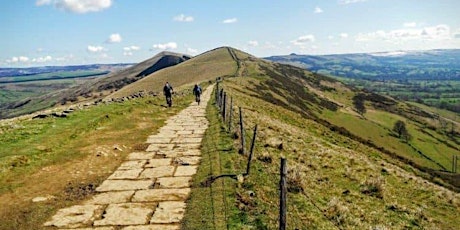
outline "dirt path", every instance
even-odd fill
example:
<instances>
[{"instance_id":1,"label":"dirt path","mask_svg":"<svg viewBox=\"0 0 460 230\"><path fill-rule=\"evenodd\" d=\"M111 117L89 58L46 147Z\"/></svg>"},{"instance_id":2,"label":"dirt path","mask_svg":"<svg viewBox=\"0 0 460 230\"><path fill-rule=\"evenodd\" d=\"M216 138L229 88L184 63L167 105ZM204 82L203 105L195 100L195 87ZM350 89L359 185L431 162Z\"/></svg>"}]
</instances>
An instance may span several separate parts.
<instances>
[{"instance_id":1,"label":"dirt path","mask_svg":"<svg viewBox=\"0 0 460 230\"><path fill-rule=\"evenodd\" d=\"M208 126L208 122L205 117L205 109L211 95L213 84L203 92L200 105L195 102L178 114L168 119L167 124L159 130L158 134L150 136L146 142L150 144L145 152L134 152L129 154L127 159L121 164L119 168L96 189L99 193L82 204L73 206L59 210L45 225L57 227L61 229L88 229L115 230L119 229L130 230L180 229L180 222L184 215L187 199L189 195L192 176L196 173L201 157L201 141Z\"/></svg>"}]
</instances>

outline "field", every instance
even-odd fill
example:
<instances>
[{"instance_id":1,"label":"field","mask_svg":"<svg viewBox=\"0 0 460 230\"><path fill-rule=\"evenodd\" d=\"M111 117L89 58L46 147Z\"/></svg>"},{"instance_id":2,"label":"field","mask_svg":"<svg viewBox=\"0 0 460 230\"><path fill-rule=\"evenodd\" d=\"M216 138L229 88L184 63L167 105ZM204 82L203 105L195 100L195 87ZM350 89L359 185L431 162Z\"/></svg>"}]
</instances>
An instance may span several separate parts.
<instances>
[{"instance_id":1,"label":"field","mask_svg":"<svg viewBox=\"0 0 460 230\"><path fill-rule=\"evenodd\" d=\"M428 80L389 80L385 81L364 79L355 79L340 77L335 77L338 79L349 85L359 88L400 99L400 100L411 101L460 113L460 79L452 80L438 80L434 79Z\"/></svg>"}]
</instances>

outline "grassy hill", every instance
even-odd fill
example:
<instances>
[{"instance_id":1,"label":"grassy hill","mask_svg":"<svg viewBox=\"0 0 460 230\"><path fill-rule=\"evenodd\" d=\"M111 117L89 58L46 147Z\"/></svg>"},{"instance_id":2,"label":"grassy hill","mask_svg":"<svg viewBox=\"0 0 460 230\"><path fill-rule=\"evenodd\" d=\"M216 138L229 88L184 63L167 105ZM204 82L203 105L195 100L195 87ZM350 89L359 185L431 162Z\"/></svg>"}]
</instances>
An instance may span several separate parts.
<instances>
[{"instance_id":1,"label":"grassy hill","mask_svg":"<svg viewBox=\"0 0 460 230\"><path fill-rule=\"evenodd\" d=\"M52 107L56 105L63 105L67 103L71 103L99 99L105 96L154 72L167 67L172 66L190 59L190 56L182 54L164 51L153 57L138 64L116 72L111 73L105 76L89 80L72 87L63 89L38 96L34 95L28 98L21 100L17 100L8 104L1 106L0 119L4 118L8 118L30 113ZM44 84L41 82L35 82L35 84Z\"/></svg>"},{"instance_id":2,"label":"grassy hill","mask_svg":"<svg viewBox=\"0 0 460 230\"><path fill-rule=\"evenodd\" d=\"M147 92L150 91L161 93L162 88L167 80L174 86L172 87L191 86L196 83L210 80L214 80L218 77L225 76L230 76L235 74L236 68L235 62L229 52L230 49L226 47L222 47L204 53L193 58L185 62L179 64L173 68L168 68L155 72L132 84L128 85L108 96L110 98L124 97L136 93L143 91Z\"/></svg>"},{"instance_id":3,"label":"grassy hill","mask_svg":"<svg viewBox=\"0 0 460 230\"><path fill-rule=\"evenodd\" d=\"M458 124L454 124L454 135L449 137L437 124L440 115L430 117L431 111L389 98L350 88L335 80L297 68L255 59L241 52L235 51L242 76L225 78L221 85L228 96L232 97L235 108L242 107L248 134L246 143L250 143L251 129L257 124L259 128L254 160L250 175L242 183L226 178L215 182L212 188L203 188L202 183L210 175L231 174L244 172L247 158L238 155L239 141L231 138L239 135L237 122L233 123L234 131L228 135L223 127L228 126L213 122L205 142L206 149L204 167L200 169L186 220L186 228L194 229L200 226L223 228L227 225L232 229L271 229L277 226L279 158L284 155L288 162L288 229L400 229L404 228L427 229L455 229L460 208L458 174L449 182L449 177L439 178L435 172L445 175L452 155L458 153ZM393 125L396 120L404 120L413 138L408 142L397 138L392 132ZM366 112L361 116L353 107L353 96L364 94ZM209 115L211 119L219 113L210 107ZM212 215L213 210L222 212ZM236 111L233 117L239 117Z\"/></svg>"},{"instance_id":4,"label":"grassy hill","mask_svg":"<svg viewBox=\"0 0 460 230\"><path fill-rule=\"evenodd\" d=\"M242 107L246 134L246 143L250 143L253 127L258 124L257 139L251 173L241 182L228 178L217 179L210 188L205 182L211 175L238 174L246 170L247 157L237 154L240 147L237 119L233 120L232 131L228 133L228 124L220 121L216 107L210 104L207 110L210 126L203 141L202 162L193 183L192 192L183 225L184 229L271 229L277 227L279 158L285 156L288 163L288 229L456 229L460 211L459 174L450 173L451 157L459 151L460 125L452 120L453 113L406 103L387 97L349 87L336 80L295 67L262 60L235 49L223 47L202 54L172 67L157 71L112 93L108 98L123 97L141 91L160 91L165 81L171 82L179 92L172 110L165 109L162 97L149 97L117 103L102 104L72 113L66 119L48 118L41 120L15 120L1 123L0 174L0 206L9 208L0 210L0 229L39 229L42 223L60 207L77 203L94 194L94 189L129 151L144 151L147 135L162 126L162 122L192 101L189 86L223 77L219 85L233 101L233 118L238 117L237 108ZM399 138L392 128L398 119L404 122L411 139ZM29 201L33 196L55 194L55 199L42 204ZM358 98L365 109L355 105Z\"/></svg>"},{"instance_id":5,"label":"grassy hill","mask_svg":"<svg viewBox=\"0 0 460 230\"><path fill-rule=\"evenodd\" d=\"M447 49L445 50L407 51L372 53L350 54L324 55L315 56L309 55L300 55L294 54L282 56L274 56L266 58L280 63L288 64L304 68L316 73L319 73L337 78L349 85L401 99L425 104L456 112L460 112L460 94L458 89L460 84L460 49Z\"/></svg>"}]
</instances>

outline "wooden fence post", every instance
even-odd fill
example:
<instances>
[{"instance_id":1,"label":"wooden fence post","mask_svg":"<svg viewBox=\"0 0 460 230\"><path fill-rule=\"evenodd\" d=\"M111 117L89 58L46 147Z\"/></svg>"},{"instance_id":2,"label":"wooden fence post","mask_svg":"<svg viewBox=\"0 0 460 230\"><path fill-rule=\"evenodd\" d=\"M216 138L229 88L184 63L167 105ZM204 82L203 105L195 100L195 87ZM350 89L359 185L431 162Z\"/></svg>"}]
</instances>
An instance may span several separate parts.
<instances>
[{"instance_id":1,"label":"wooden fence post","mask_svg":"<svg viewBox=\"0 0 460 230\"><path fill-rule=\"evenodd\" d=\"M286 160L285 158L281 158L280 177L280 201L279 226L279 230L285 230L286 228L286 211L287 191L286 181L287 171Z\"/></svg>"},{"instance_id":2,"label":"wooden fence post","mask_svg":"<svg viewBox=\"0 0 460 230\"><path fill-rule=\"evenodd\" d=\"M255 143L257 132L257 123L254 128L254 132L252 140L251 145L248 161L247 165L246 174L244 175L249 175L250 171L251 162L252 160L253 154Z\"/></svg>"},{"instance_id":3,"label":"wooden fence post","mask_svg":"<svg viewBox=\"0 0 460 230\"><path fill-rule=\"evenodd\" d=\"M226 92L224 92L223 99L223 104L222 115L223 121L225 124L226 118L226 108L227 100L227 96Z\"/></svg>"},{"instance_id":4,"label":"wooden fence post","mask_svg":"<svg viewBox=\"0 0 460 230\"><path fill-rule=\"evenodd\" d=\"M456 173L456 155L453 155L452 158L452 173Z\"/></svg>"},{"instance_id":5,"label":"wooden fence post","mask_svg":"<svg viewBox=\"0 0 460 230\"><path fill-rule=\"evenodd\" d=\"M231 97L230 103L229 118L228 131L230 134L231 130L232 122L233 106L233 97Z\"/></svg>"},{"instance_id":6,"label":"wooden fence post","mask_svg":"<svg viewBox=\"0 0 460 230\"><path fill-rule=\"evenodd\" d=\"M244 127L242 111L241 107L239 107L240 124L241 140L241 145L242 143L241 150L241 154L245 155L245 142L244 131Z\"/></svg>"},{"instance_id":7,"label":"wooden fence post","mask_svg":"<svg viewBox=\"0 0 460 230\"><path fill-rule=\"evenodd\" d=\"M220 110L219 111L223 110L222 109L223 96L223 92L224 92L222 88L219 93L219 106Z\"/></svg>"},{"instance_id":8,"label":"wooden fence post","mask_svg":"<svg viewBox=\"0 0 460 230\"><path fill-rule=\"evenodd\" d=\"M454 167L455 165L454 169L454 173L457 173L458 157L459 156L455 155L455 162Z\"/></svg>"},{"instance_id":9,"label":"wooden fence post","mask_svg":"<svg viewBox=\"0 0 460 230\"><path fill-rule=\"evenodd\" d=\"M216 86L215 101L217 108L218 106L219 100L218 96L219 92L219 81L215 80L217 81Z\"/></svg>"}]
</instances>

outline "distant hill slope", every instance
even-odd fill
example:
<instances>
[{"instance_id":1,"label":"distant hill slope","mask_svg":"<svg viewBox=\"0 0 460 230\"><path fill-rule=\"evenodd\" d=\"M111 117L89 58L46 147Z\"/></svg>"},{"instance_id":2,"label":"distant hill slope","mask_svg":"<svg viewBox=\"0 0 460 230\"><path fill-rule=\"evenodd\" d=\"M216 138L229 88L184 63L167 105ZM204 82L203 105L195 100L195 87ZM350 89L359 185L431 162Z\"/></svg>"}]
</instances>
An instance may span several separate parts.
<instances>
[{"instance_id":1,"label":"distant hill slope","mask_svg":"<svg viewBox=\"0 0 460 230\"><path fill-rule=\"evenodd\" d=\"M457 225L460 208L460 174L451 173L452 158L460 149L460 124L452 119L452 113L442 114L388 97L347 86L335 79L300 68L258 59L234 50L233 57L238 63L236 75L226 77L219 85L225 90L227 97L232 97L234 115L238 118L238 108L242 109L247 143L251 141L253 127L257 126L257 135L251 173L240 183L235 182L235 205L229 205L241 213L226 212L231 226L236 229L269 229L278 226L279 200L279 157L287 158L288 216L288 229L455 229ZM220 151L210 148L209 158L218 158L237 153L241 145L238 138L228 149L215 144ZM237 161L220 167L227 169L233 169L233 173L241 173L247 165L247 156L232 156ZM240 138L238 119L233 119L233 131L227 135L226 124L214 124L221 135ZM196 220L198 226L203 226L208 219L212 223L212 217L204 216L211 205L206 205L207 200L201 202L203 216L190 218L190 222ZM394 128L397 121L403 121L411 138L400 138ZM196 193L207 194L203 187L196 186ZM212 188L209 199L213 198ZM441 125L448 123L447 128Z\"/></svg>"},{"instance_id":2,"label":"distant hill slope","mask_svg":"<svg viewBox=\"0 0 460 230\"><path fill-rule=\"evenodd\" d=\"M98 98L109 93L141 79L147 75L164 68L172 66L190 59L191 57L187 55L165 51L160 53L149 59L125 69L94 79L87 81L80 85L67 89L36 97L30 98L5 105L0 109L0 119L12 117L37 111L59 104L64 104L67 102L74 102L82 100Z\"/></svg>"},{"instance_id":3,"label":"distant hill slope","mask_svg":"<svg viewBox=\"0 0 460 230\"><path fill-rule=\"evenodd\" d=\"M138 81L128 85L108 96L110 98L124 97L141 91L150 92L148 91L161 92L162 88L166 81L170 82L173 87L180 87L210 80L214 80L218 77L233 75L237 70L237 62L232 55L233 49L226 47L221 47L209 51L194 57L187 61L172 67L160 70L149 75Z\"/></svg>"},{"instance_id":4,"label":"distant hill slope","mask_svg":"<svg viewBox=\"0 0 460 230\"><path fill-rule=\"evenodd\" d=\"M354 54L320 55L300 55L294 54L282 56L272 56L264 59L286 64L289 64L310 70L310 71L329 75L360 79L382 79L386 80L393 79L431 79L446 80L460 77L460 49L453 49L449 50L408 51Z\"/></svg>"}]
</instances>

